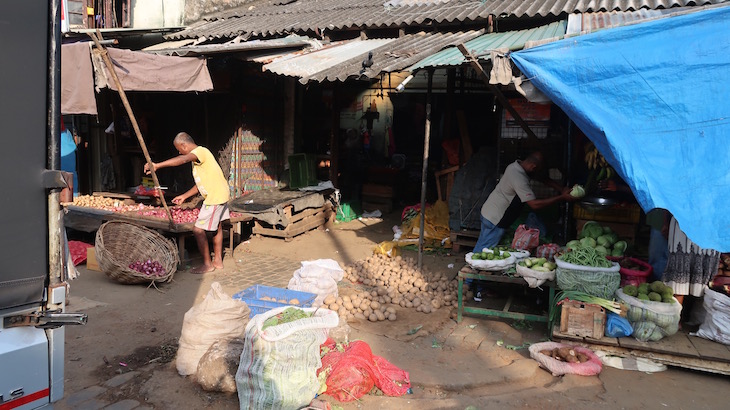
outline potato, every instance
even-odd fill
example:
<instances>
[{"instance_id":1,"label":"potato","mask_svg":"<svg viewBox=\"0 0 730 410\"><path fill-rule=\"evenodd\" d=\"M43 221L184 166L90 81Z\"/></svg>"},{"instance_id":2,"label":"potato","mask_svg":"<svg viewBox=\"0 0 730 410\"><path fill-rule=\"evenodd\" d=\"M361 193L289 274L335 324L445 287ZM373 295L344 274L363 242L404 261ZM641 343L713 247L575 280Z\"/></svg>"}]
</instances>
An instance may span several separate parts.
<instances>
[{"instance_id":1,"label":"potato","mask_svg":"<svg viewBox=\"0 0 730 410\"><path fill-rule=\"evenodd\" d=\"M336 301L336 296L335 298L334 294L329 294L323 301L324 305L328 305Z\"/></svg>"},{"instance_id":2,"label":"potato","mask_svg":"<svg viewBox=\"0 0 730 410\"><path fill-rule=\"evenodd\" d=\"M363 300L359 306L361 310L362 309L364 311L370 307L370 305L369 301L365 300L364 301Z\"/></svg>"},{"instance_id":3,"label":"potato","mask_svg":"<svg viewBox=\"0 0 730 410\"><path fill-rule=\"evenodd\" d=\"M336 303L331 303L328 308L331 310L336 312L339 311L340 307L341 306Z\"/></svg>"},{"instance_id":4,"label":"potato","mask_svg":"<svg viewBox=\"0 0 730 410\"><path fill-rule=\"evenodd\" d=\"M363 310L363 315L368 316L373 313L372 309L368 308L368 309Z\"/></svg>"},{"instance_id":5,"label":"potato","mask_svg":"<svg viewBox=\"0 0 730 410\"><path fill-rule=\"evenodd\" d=\"M402 299L399 304L402 307L406 307L406 304L411 302L408 302L404 299Z\"/></svg>"},{"instance_id":6,"label":"potato","mask_svg":"<svg viewBox=\"0 0 730 410\"><path fill-rule=\"evenodd\" d=\"M354 306L359 306L361 303L361 299L358 297L356 297L352 299L352 302Z\"/></svg>"},{"instance_id":7,"label":"potato","mask_svg":"<svg viewBox=\"0 0 730 410\"><path fill-rule=\"evenodd\" d=\"M447 293L449 294L444 295L443 299L445 302L449 302L453 300L454 298L454 297L451 293Z\"/></svg>"},{"instance_id":8,"label":"potato","mask_svg":"<svg viewBox=\"0 0 730 410\"><path fill-rule=\"evenodd\" d=\"M383 298L383 302L384 304L388 304L391 303L392 300L391 297L386 295L386 296L381 297Z\"/></svg>"},{"instance_id":9,"label":"potato","mask_svg":"<svg viewBox=\"0 0 730 410\"><path fill-rule=\"evenodd\" d=\"M373 313L372 313L368 316L368 320L372 322L374 322L378 321L378 317Z\"/></svg>"},{"instance_id":10,"label":"potato","mask_svg":"<svg viewBox=\"0 0 730 410\"><path fill-rule=\"evenodd\" d=\"M380 311L379 310L374 312L376 316L378 321L382 321L386 319L384 314Z\"/></svg>"},{"instance_id":11,"label":"potato","mask_svg":"<svg viewBox=\"0 0 730 410\"><path fill-rule=\"evenodd\" d=\"M395 313L390 313L387 318L390 321L395 321L396 319L397 318Z\"/></svg>"},{"instance_id":12,"label":"potato","mask_svg":"<svg viewBox=\"0 0 730 410\"><path fill-rule=\"evenodd\" d=\"M355 315L354 313L354 318L360 320L366 320L366 317L362 314L364 313L356 313Z\"/></svg>"},{"instance_id":13,"label":"potato","mask_svg":"<svg viewBox=\"0 0 730 410\"><path fill-rule=\"evenodd\" d=\"M339 305L342 305L343 303L343 299L341 297L337 297L336 299L336 303Z\"/></svg>"},{"instance_id":14,"label":"potato","mask_svg":"<svg viewBox=\"0 0 730 410\"><path fill-rule=\"evenodd\" d=\"M386 295L388 291L385 287L379 287L376 292L377 292L377 295L380 296Z\"/></svg>"},{"instance_id":15,"label":"potato","mask_svg":"<svg viewBox=\"0 0 730 410\"><path fill-rule=\"evenodd\" d=\"M301 302L297 299L296 298L289 300L289 302L288 303L292 305L299 305L300 303Z\"/></svg>"},{"instance_id":16,"label":"potato","mask_svg":"<svg viewBox=\"0 0 730 410\"><path fill-rule=\"evenodd\" d=\"M410 302L412 302L415 298L415 294L411 293L409 293L405 295L405 299Z\"/></svg>"},{"instance_id":17,"label":"potato","mask_svg":"<svg viewBox=\"0 0 730 410\"><path fill-rule=\"evenodd\" d=\"M441 306L441 300L437 298L438 299L434 299L431 301L431 305L434 310L439 309Z\"/></svg>"},{"instance_id":18,"label":"potato","mask_svg":"<svg viewBox=\"0 0 730 410\"><path fill-rule=\"evenodd\" d=\"M409 308L410 308L414 307L413 303L411 301L407 301L406 303L406 307Z\"/></svg>"},{"instance_id":19,"label":"potato","mask_svg":"<svg viewBox=\"0 0 730 410\"><path fill-rule=\"evenodd\" d=\"M430 305L426 304L422 305L422 312L425 313L431 313L432 310Z\"/></svg>"},{"instance_id":20,"label":"potato","mask_svg":"<svg viewBox=\"0 0 730 410\"><path fill-rule=\"evenodd\" d=\"M396 313L396 309L393 307L387 307L386 310L387 312L392 313Z\"/></svg>"},{"instance_id":21,"label":"potato","mask_svg":"<svg viewBox=\"0 0 730 410\"><path fill-rule=\"evenodd\" d=\"M414 307L418 307L421 303L421 299L417 297L415 297L412 301L412 303Z\"/></svg>"},{"instance_id":22,"label":"potato","mask_svg":"<svg viewBox=\"0 0 730 410\"><path fill-rule=\"evenodd\" d=\"M375 301L373 301L372 303L371 301L370 307L374 310L378 309L381 305L379 302Z\"/></svg>"},{"instance_id":23,"label":"potato","mask_svg":"<svg viewBox=\"0 0 730 410\"><path fill-rule=\"evenodd\" d=\"M343 306L349 311L353 310L354 306L350 301L344 301L344 302Z\"/></svg>"},{"instance_id":24,"label":"potato","mask_svg":"<svg viewBox=\"0 0 730 410\"><path fill-rule=\"evenodd\" d=\"M350 296L349 295L346 295L342 296L343 303L344 302L351 302L352 300Z\"/></svg>"}]
</instances>

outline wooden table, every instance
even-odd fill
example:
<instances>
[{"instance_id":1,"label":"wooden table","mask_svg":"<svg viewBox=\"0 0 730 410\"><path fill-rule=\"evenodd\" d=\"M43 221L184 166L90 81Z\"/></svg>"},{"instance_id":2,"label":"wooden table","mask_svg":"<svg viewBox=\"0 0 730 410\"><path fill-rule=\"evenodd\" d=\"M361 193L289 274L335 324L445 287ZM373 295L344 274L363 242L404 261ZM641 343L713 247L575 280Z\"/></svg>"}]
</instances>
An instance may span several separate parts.
<instances>
[{"instance_id":1,"label":"wooden table","mask_svg":"<svg viewBox=\"0 0 730 410\"><path fill-rule=\"evenodd\" d=\"M504 275L500 272L488 272L475 270L466 264L458 273L458 305L457 322L461 322L464 312L473 314L527 321L543 322L548 324L548 329L552 329L552 324L550 321L550 312L554 309L555 287L555 281L550 281L546 282L542 285L547 288L548 294L548 303L549 309L547 315L528 314L510 311L513 300L513 294L511 293L505 305L502 309L493 309L464 306L464 300L463 283L464 279L471 279L494 283L503 283L520 286L529 286L523 278Z\"/></svg>"}]
</instances>

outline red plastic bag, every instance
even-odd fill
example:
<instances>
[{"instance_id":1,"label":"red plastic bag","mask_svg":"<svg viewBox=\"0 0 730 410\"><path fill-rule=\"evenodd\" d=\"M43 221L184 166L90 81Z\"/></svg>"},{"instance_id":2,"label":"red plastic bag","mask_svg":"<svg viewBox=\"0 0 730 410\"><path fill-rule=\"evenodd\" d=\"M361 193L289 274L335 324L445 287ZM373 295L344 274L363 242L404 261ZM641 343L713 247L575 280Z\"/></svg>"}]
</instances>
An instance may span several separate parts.
<instances>
[{"instance_id":1,"label":"red plastic bag","mask_svg":"<svg viewBox=\"0 0 730 410\"><path fill-rule=\"evenodd\" d=\"M549 244L545 244L538 246L535 252L535 256L539 258L545 258L550 261L554 261L554 255L561 250L560 246L556 244L551 243Z\"/></svg>"},{"instance_id":2,"label":"red plastic bag","mask_svg":"<svg viewBox=\"0 0 730 410\"><path fill-rule=\"evenodd\" d=\"M539 239L540 233L539 229L532 228L528 228L523 224L519 225L515 233L511 246L512 248L522 250L528 250L536 248L539 244Z\"/></svg>"},{"instance_id":3,"label":"red plastic bag","mask_svg":"<svg viewBox=\"0 0 730 410\"><path fill-rule=\"evenodd\" d=\"M318 376L323 370L327 375L326 381L327 389L325 393L342 402L354 401L371 391L373 386L377 386L386 396L400 396L406 393L410 387L409 373L389 363L385 358L373 355L369 345L362 341L354 341L344 346L344 351L339 351L335 342L330 337L321 348L330 350L322 358L322 366L318 371Z\"/></svg>"}]
</instances>

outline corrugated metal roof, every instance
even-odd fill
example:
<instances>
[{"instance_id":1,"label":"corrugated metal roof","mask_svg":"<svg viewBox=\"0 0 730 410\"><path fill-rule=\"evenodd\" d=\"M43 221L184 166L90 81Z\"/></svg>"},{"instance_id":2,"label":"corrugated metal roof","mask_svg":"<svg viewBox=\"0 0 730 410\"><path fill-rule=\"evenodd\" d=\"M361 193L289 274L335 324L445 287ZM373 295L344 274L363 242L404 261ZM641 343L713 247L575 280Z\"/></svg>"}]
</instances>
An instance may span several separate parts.
<instances>
[{"instance_id":1,"label":"corrugated metal roof","mask_svg":"<svg viewBox=\"0 0 730 410\"><path fill-rule=\"evenodd\" d=\"M302 55L294 54L285 56L276 60L271 63L264 65L264 69L277 74L296 77L300 77L300 82L305 83L309 81L309 77L349 60L353 58L360 58L365 55L370 51L394 41L396 39L378 39L362 40L358 39L339 42L323 49Z\"/></svg>"},{"instance_id":2,"label":"corrugated metal roof","mask_svg":"<svg viewBox=\"0 0 730 410\"><path fill-rule=\"evenodd\" d=\"M270 0L251 1L241 7L229 10L207 17L207 21L202 21L190 26L186 30L168 35L169 39L194 38L232 38L240 35L265 36L298 32L311 32L320 33L327 30L338 30L352 28L379 28L430 25L459 22L484 22L490 14L502 18L545 17L577 13L611 11L632 11L644 9L664 9L683 6L697 6L722 3L729 0L501 0L449 0L445 1L413 0L317 0L297 1L286 4L275 4Z\"/></svg>"},{"instance_id":3,"label":"corrugated metal roof","mask_svg":"<svg viewBox=\"0 0 730 410\"><path fill-rule=\"evenodd\" d=\"M659 17L679 12L683 12L693 9L689 7L677 7L677 8L657 10L648 10L644 9L636 11L618 11L587 13L578 13L569 15L566 35L575 35L594 31L607 28L622 26L631 23Z\"/></svg>"},{"instance_id":4,"label":"corrugated metal roof","mask_svg":"<svg viewBox=\"0 0 730 410\"><path fill-rule=\"evenodd\" d=\"M507 48L512 51L522 49L527 42L541 41L554 38L556 39L564 37L566 31L567 21L563 20L551 24L531 29L498 33L493 33L485 34L465 43L465 47L476 57L483 59L488 59L490 51L503 48ZM407 70L414 71L424 68L433 67L457 66L464 63L465 59L461 52L455 47L451 47L425 58L412 66Z\"/></svg>"},{"instance_id":5,"label":"corrugated metal roof","mask_svg":"<svg viewBox=\"0 0 730 410\"><path fill-rule=\"evenodd\" d=\"M300 48L310 46L317 48L321 48L319 41L307 37L292 35L279 39L257 40L243 42L219 44L194 45L184 44L175 44L181 42L167 42L151 46L144 49L142 51L156 54L180 56L201 56L221 53L258 52L268 50ZM181 40L185 42L190 42L193 40Z\"/></svg>"},{"instance_id":6,"label":"corrugated metal roof","mask_svg":"<svg viewBox=\"0 0 730 410\"><path fill-rule=\"evenodd\" d=\"M423 58L446 47L462 43L480 35L483 31L467 31L469 32L445 33L427 33L423 32L404 36L373 50L372 65L366 68L362 68L362 63L367 57L367 53L364 53L325 70L309 75L307 80L320 81L344 81L350 78L374 78L384 73L401 71Z\"/></svg>"}]
</instances>

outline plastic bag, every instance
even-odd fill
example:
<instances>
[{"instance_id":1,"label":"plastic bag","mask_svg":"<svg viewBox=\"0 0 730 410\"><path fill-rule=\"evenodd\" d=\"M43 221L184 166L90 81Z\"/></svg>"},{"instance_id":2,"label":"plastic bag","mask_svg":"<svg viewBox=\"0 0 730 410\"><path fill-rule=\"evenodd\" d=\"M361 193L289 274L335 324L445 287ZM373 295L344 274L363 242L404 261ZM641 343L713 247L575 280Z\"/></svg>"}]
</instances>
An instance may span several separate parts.
<instances>
[{"instance_id":1,"label":"plastic bag","mask_svg":"<svg viewBox=\"0 0 730 410\"><path fill-rule=\"evenodd\" d=\"M321 367L320 346L327 339L328 329L336 327L339 322L337 313L327 309L303 308L304 311L315 314L315 316L269 327L263 329L264 322L269 318L278 314L292 307L282 307L254 316L246 327L244 348L241 356L236 378L240 409L299 409L306 406L315 396L320 388L316 370Z\"/></svg>"},{"instance_id":2,"label":"plastic bag","mask_svg":"<svg viewBox=\"0 0 730 410\"><path fill-rule=\"evenodd\" d=\"M515 276L520 276L524 278L530 288L536 288L540 286L549 280L555 280L555 270L547 272L542 272L531 269L521 265L517 264L516 267L516 272Z\"/></svg>"},{"instance_id":3,"label":"plastic bag","mask_svg":"<svg viewBox=\"0 0 730 410\"><path fill-rule=\"evenodd\" d=\"M562 249L559 245L552 243L548 244L545 244L538 246L535 252L535 256L539 258L545 258L550 261L554 261L554 255Z\"/></svg>"},{"instance_id":4,"label":"plastic bag","mask_svg":"<svg viewBox=\"0 0 730 410\"><path fill-rule=\"evenodd\" d=\"M527 250L536 248L539 244L540 230L532 228L528 228L523 224L517 227L511 246L511 247L516 249Z\"/></svg>"},{"instance_id":5,"label":"plastic bag","mask_svg":"<svg viewBox=\"0 0 730 410\"><path fill-rule=\"evenodd\" d=\"M625 294L622 289L617 289L616 294L619 300L629 305L629 309L627 317L634 330L632 335L638 340L643 342L650 341L658 341L677 332L681 315L682 305L674 298L672 303L645 301L639 299Z\"/></svg>"},{"instance_id":6,"label":"plastic bag","mask_svg":"<svg viewBox=\"0 0 730 410\"><path fill-rule=\"evenodd\" d=\"M289 282L287 288L291 290L301 291L311 293L318 295L312 305L316 307L321 305L323 300L330 294L337 296L338 292L337 282L343 280L344 272L337 261L330 259L320 259L318 260L301 262L301 268L295 271L293 277Z\"/></svg>"},{"instance_id":7,"label":"plastic bag","mask_svg":"<svg viewBox=\"0 0 730 410\"><path fill-rule=\"evenodd\" d=\"M322 346L323 355L322 365L317 375L324 373L326 382L326 389L325 393L343 402L355 401L372 390L373 386L377 386L386 396L400 396L406 394L411 385L408 372L397 367L381 357L373 355L370 346L365 342L358 340L348 344L337 345L334 340L330 339Z\"/></svg>"},{"instance_id":8,"label":"plastic bag","mask_svg":"<svg viewBox=\"0 0 730 410\"><path fill-rule=\"evenodd\" d=\"M698 336L721 343L726 345L730 345L730 297L706 287L704 293L704 298L703 305L706 312L705 318L697 333Z\"/></svg>"},{"instance_id":9,"label":"plastic bag","mask_svg":"<svg viewBox=\"0 0 730 410\"><path fill-rule=\"evenodd\" d=\"M593 351L587 348L554 342L542 342L531 345L528 349L531 357L539 363L544 368L551 372L553 376L559 376L565 374L573 374L587 376L598 375L602 369L602 363L600 359ZM550 350L565 347L569 347L574 350L589 356L589 360L583 363L570 363L561 361L540 353L542 350Z\"/></svg>"},{"instance_id":10,"label":"plastic bag","mask_svg":"<svg viewBox=\"0 0 730 410\"><path fill-rule=\"evenodd\" d=\"M235 377L239 363L241 354L243 350L244 342L243 338L234 338L234 339L218 341L211 346L199 362L195 378L204 390L209 391L216 391L232 393L236 391Z\"/></svg>"},{"instance_id":11,"label":"plastic bag","mask_svg":"<svg viewBox=\"0 0 730 410\"><path fill-rule=\"evenodd\" d=\"M211 283L211 289L201 303L191 308L185 313L176 361L176 367L180 375L184 376L194 374L197 370L200 359L216 341L242 337L249 319L250 308L244 302L234 299L225 293L218 282Z\"/></svg>"},{"instance_id":12,"label":"plastic bag","mask_svg":"<svg viewBox=\"0 0 730 410\"><path fill-rule=\"evenodd\" d=\"M610 337L616 338L629 336L633 333L633 329L628 319L622 317L616 314L611 312L607 312L607 317L605 329L605 336Z\"/></svg>"},{"instance_id":13,"label":"plastic bag","mask_svg":"<svg viewBox=\"0 0 730 410\"><path fill-rule=\"evenodd\" d=\"M396 242L390 241L383 241L377 245L374 249L374 254L380 254L388 256L392 258L400 255L400 249Z\"/></svg>"}]
</instances>

